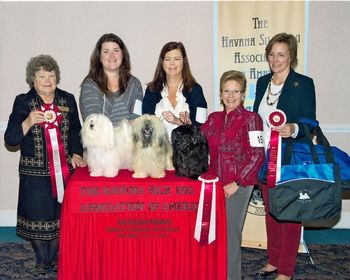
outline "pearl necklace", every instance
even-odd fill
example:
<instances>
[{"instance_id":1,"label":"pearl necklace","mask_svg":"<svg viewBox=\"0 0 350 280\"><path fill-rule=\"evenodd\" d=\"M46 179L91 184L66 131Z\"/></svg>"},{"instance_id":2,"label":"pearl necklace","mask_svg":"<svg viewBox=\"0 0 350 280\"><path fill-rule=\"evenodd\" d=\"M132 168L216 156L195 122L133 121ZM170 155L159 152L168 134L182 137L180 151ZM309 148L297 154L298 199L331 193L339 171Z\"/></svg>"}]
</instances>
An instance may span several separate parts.
<instances>
[{"instance_id":1,"label":"pearl necklace","mask_svg":"<svg viewBox=\"0 0 350 280\"><path fill-rule=\"evenodd\" d=\"M273 106L279 99L283 87L277 92L276 93L272 93L271 90L271 83L272 79L271 79L268 85L268 93L266 99L266 101L269 106ZM278 97L273 101L271 101L271 97Z\"/></svg>"}]
</instances>

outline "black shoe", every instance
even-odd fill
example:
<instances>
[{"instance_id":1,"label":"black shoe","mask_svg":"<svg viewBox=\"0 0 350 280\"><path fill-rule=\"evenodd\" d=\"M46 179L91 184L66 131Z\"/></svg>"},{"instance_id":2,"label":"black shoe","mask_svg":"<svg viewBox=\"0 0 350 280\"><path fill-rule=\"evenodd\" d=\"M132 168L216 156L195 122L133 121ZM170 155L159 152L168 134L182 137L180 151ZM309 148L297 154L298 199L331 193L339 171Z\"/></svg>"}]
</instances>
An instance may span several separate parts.
<instances>
[{"instance_id":1,"label":"black shoe","mask_svg":"<svg viewBox=\"0 0 350 280\"><path fill-rule=\"evenodd\" d=\"M57 273L58 269L58 265L57 261L55 261L51 263L50 267L50 271L53 272Z\"/></svg>"},{"instance_id":2,"label":"black shoe","mask_svg":"<svg viewBox=\"0 0 350 280\"><path fill-rule=\"evenodd\" d=\"M48 270L46 265L44 264L36 264L33 270L34 271L32 271L35 276L43 275L47 274Z\"/></svg>"},{"instance_id":3,"label":"black shoe","mask_svg":"<svg viewBox=\"0 0 350 280\"><path fill-rule=\"evenodd\" d=\"M272 275L275 274L277 274L277 269L271 271L267 271L262 269L257 273L260 278L267 278Z\"/></svg>"}]
</instances>

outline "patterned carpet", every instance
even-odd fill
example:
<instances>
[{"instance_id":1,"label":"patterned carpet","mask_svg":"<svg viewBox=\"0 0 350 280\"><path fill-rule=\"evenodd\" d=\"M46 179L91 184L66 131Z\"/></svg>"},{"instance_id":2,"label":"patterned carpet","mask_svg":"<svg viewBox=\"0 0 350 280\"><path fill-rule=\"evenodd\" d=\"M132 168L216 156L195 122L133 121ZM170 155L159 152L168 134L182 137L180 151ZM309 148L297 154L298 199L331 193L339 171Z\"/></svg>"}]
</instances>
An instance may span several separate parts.
<instances>
[{"instance_id":1,"label":"patterned carpet","mask_svg":"<svg viewBox=\"0 0 350 280\"><path fill-rule=\"evenodd\" d=\"M350 279L350 245L333 245L311 244L307 246L315 265L312 264L308 254L299 254L296 271L293 279L296 280L300 279L305 280L335 280ZM50 273L44 276L35 278L31 271L34 264L34 254L29 243L0 243L0 280L15 279L21 279L25 280L38 279L57 279L56 273ZM242 248L242 266L243 280L258 279L255 274L258 269L265 263L266 259L265 250Z\"/></svg>"}]
</instances>

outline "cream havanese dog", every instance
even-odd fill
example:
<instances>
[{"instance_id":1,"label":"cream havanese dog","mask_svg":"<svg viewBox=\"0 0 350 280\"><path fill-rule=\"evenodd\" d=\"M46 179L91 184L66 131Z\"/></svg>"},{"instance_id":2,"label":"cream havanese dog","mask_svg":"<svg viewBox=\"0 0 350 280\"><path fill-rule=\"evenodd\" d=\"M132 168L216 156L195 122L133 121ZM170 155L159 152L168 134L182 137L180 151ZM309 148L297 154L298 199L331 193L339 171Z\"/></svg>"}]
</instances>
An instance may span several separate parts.
<instances>
[{"instance_id":1,"label":"cream havanese dog","mask_svg":"<svg viewBox=\"0 0 350 280\"><path fill-rule=\"evenodd\" d=\"M118 126L114 127L110 119L102 114L90 114L84 122L81 132L83 146L86 150L87 162L91 176L95 177L96 176L115 177L118 173L120 169L126 168L131 170L132 166L132 151L133 147L132 136L132 130L131 126L127 120L123 120L118 123Z\"/></svg>"},{"instance_id":2,"label":"cream havanese dog","mask_svg":"<svg viewBox=\"0 0 350 280\"><path fill-rule=\"evenodd\" d=\"M155 178L161 178L165 176L165 170L174 170L172 162L172 149L166 129L161 120L155 115L144 114L134 120L132 124L133 134L133 168L134 172L132 176L135 178L144 178L148 176Z\"/></svg>"}]
</instances>

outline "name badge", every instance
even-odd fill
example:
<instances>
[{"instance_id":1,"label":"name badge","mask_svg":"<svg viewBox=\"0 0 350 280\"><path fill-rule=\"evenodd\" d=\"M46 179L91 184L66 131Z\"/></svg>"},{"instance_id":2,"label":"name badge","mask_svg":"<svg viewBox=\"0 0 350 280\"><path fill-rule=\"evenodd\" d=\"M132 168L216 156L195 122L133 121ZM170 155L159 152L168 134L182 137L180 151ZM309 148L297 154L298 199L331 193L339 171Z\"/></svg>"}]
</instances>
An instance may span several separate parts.
<instances>
[{"instance_id":1,"label":"name badge","mask_svg":"<svg viewBox=\"0 0 350 280\"><path fill-rule=\"evenodd\" d=\"M137 99L136 98L134 106L133 113L140 116L141 114L142 116L142 101L141 101Z\"/></svg>"},{"instance_id":2,"label":"name badge","mask_svg":"<svg viewBox=\"0 0 350 280\"><path fill-rule=\"evenodd\" d=\"M250 146L253 147L264 147L263 132L261 131L249 131L249 138Z\"/></svg>"}]
</instances>

